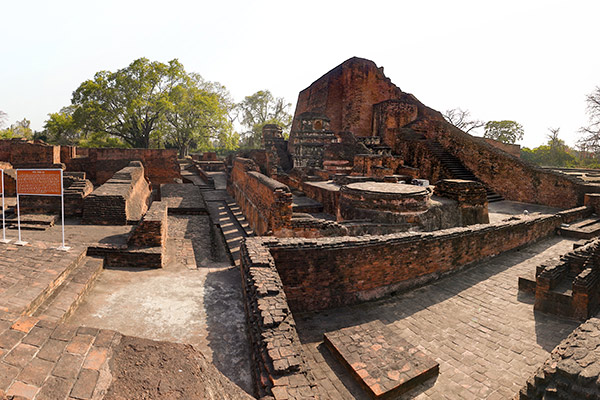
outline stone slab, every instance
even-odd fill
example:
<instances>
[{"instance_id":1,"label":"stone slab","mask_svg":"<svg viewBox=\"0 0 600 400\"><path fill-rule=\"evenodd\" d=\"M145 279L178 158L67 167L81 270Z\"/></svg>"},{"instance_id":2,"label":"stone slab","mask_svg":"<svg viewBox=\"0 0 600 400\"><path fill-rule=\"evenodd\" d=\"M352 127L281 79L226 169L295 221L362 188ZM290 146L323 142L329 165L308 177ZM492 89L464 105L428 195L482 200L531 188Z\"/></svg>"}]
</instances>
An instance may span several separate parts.
<instances>
[{"instance_id":1,"label":"stone slab","mask_svg":"<svg viewBox=\"0 0 600 400\"><path fill-rule=\"evenodd\" d=\"M434 376L439 373L439 364L417 348L406 341L380 321L376 320L371 322L330 332L324 333L324 341L332 352L349 370L354 377L373 399L384 399L394 397L403 393Z\"/></svg>"}]
</instances>

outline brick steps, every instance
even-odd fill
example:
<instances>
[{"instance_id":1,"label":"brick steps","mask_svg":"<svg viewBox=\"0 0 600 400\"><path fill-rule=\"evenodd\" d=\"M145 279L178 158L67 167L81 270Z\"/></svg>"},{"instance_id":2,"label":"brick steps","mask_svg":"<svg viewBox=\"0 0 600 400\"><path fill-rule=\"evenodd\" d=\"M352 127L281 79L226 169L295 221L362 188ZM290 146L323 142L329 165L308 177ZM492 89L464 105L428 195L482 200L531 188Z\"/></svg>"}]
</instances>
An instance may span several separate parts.
<instances>
[{"instance_id":1,"label":"brick steps","mask_svg":"<svg viewBox=\"0 0 600 400\"><path fill-rule=\"evenodd\" d=\"M475 175L464 166L460 160L446 151L440 144L435 141L429 141L428 146L432 154L437 158L447 171L448 171L452 174L453 178L481 182ZM486 188L488 202L495 202L505 200L502 196L496 193L484 184Z\"/></svg>"},{"instance_id":2,"label":"brick steps","mask_svg":"<svg viewBox=\"0 0 600 400\"><path fill-rule=\"evenodd\" d=\"M74 261L69 264L67 268L52 281L48 283L42 291L26 306L21 315L31 315L35 313L41 305L45 303L47 299L51 297L56 290L61 287L64 282L68 279L73 270L75 270L82 262L85 256L85 252L82 252Z\"/></svg>"},{"instance_id":3,"label":"brick steps","mask_svg":"<svg viewBox=\"0 0 600 400\"><path fill-rule=\"evenodd\" d=\"M600 235L600 219L596 218L590 218L574 223L567 227L561 227L560 230L561 235L580 239L590 239Z\"/></svg>"},{"instance_id":4,"label":"brick steps","mask_svg":"<svg viewBox=\"0 0 600 400\"><path fill-rule=\"evenodd\" d=\"M41 319L59 323L66 320L78 306L99 275L103 268L104 261L100 258L90 257L85 257L85 262L74 269L60 286L56 289L36 311L33 315Z\"/></svg>"}]
</instances>

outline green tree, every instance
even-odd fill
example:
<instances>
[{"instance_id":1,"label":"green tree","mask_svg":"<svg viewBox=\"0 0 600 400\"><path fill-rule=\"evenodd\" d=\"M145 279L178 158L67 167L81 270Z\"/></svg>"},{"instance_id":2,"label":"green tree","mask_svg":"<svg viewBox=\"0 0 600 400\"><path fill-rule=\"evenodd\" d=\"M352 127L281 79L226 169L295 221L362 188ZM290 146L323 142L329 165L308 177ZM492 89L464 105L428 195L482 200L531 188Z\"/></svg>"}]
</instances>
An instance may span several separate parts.
<instances>
[{"instance_id":1,"label":"green tree","mask_svg":"<svg viewBox=\"0 0 600 400\"><path fill-rule=\"evenodd\" d=\"M3 130L0 130L0 138L4 139L15 138L21 138L32 139L34 134L34 133L30 126L30 121L25 118L22 120L16 122L9 127Z\"/></svg>"},{"instance_id":2,"label":"green tree","mask_svg":"<svg viewBox=\"0 0 600 400\"><path fill-rule=\"evenodd\" d=\"M269 90L261 90L250 96L246 96L245 99L237 106L241 115L241 124L249 130L245 133L247 144L251 147L257 147L261 144L262 127L267 124L277 124L283 128L284 134L288 134L292 120L292 116L289 111L291 108L291 103L287 103L282 97L275 98Z\"/></svg>"},{"instance_id":3,"label":"green tree","mask_svg":"<svg viewBox=\"0 0 600 400\"><path fill-rule=\"evenodd\" d=\"M485 130L484 137L496 140L504 143L513 144L520 140L522 140L524 133L522 125L514 121L506 120L500 121L488 121L485 125Z\"/></svg>"},{"instance_id":4,"label":"green tree","mask_svg":"<svg viewBox=\"0 0 600 400\"><path fill-rule=\"evenodd\" d=\"M192 146L203 148L212 147L211 139L216 139L217 135L231 131L232 127L228 116L228 101L229 95L225 88L218 84L206 82L198 75L192 75L183 82L171 88L165 108L165 141L179 149L179 157L185 157Z\"/></svg>"},{"instance_id":5,"label":"green tree","mask_svg":"<svg viewBox=\"0 0 600 400\"><path fill-rule=\"evenodd\" d=\"M44 124L44 133L47 142L54 144L67 145L75 145L86 136L81 129L81 124L73 118L73 114L76 108L73 106L68 106L63 108L59 112L49 114L48 117Z\"/></svg>"},{"instance_id":6,"label":"green tree","mask_svg":"<svg viewBox=\"0 0 600 400\"><path fill-rule=\"evenodd\" d=\"M573 150L568 147L558 136L560 128L549 128L550 134L547 135L548 143L533 149L523 148L521 152L521 157L525 160L541 166L570 167L576 166L578 163Z\"/></svg>"},{"instance_id":7,"label":"green tree","mask_svg":"<svg viewBox=\"0 0 600 400\"><path fill-rule=\"evenodd\" d=\"M81 123L80 128L86 132L102 132L108 135L119 138L132 147L146 148L150 147L152 135L158 127L161 116L168 104L169 90L185 79L185 72L183 66L175 59L166 64L158 62L151 62L145 58L141 58L134 61L127 67L114 72L106 71L101 71L95 74L94 79L83 82L73 94L72 104L75 108L73 118Z\"/></svg>"}]
</instances>

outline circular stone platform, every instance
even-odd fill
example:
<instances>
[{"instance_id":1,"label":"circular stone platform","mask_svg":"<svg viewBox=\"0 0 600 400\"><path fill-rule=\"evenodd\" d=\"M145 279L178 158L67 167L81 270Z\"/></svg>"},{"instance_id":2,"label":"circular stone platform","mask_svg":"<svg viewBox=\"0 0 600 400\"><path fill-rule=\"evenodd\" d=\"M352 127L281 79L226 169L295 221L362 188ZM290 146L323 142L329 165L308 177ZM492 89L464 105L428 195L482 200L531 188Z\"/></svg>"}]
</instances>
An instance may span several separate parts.
<instances>
[{"instance_id":1,"label":"circular stone platform","mask_svg":"<svg viewBox=\"0 0 600 400\"><path fill-rule=\"evenodd\" d=\"M366 218L368 214L375 212L410 213L426 211L428 208L431 191L426 188L412 185L394 183L378 182L368 181L370 182L359 182L346 185L340 189L340 215L343 220Z\"/></svg>"},{"instance_id":2,"label":"circular stone platform","mask_svg":"<svg viewBox=\"0 0 600 400\"><path fill-rule=\"evenodd\" d=\"M369 182L363 182L353 183L344 187L349 191L388 195L395 197L409 197L423 195L427 195L428 193L427 189L423 187L413 185L393 183L379 182L367 181Z\"/></svg>"}]
</instances>

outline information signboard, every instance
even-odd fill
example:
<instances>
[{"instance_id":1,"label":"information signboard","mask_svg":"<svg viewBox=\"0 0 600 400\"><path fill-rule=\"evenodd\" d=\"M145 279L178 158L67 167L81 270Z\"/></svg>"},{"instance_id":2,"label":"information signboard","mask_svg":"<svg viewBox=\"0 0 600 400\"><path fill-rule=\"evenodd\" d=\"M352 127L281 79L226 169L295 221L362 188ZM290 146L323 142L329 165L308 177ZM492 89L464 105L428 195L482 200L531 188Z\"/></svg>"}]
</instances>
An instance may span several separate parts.
<instances>
[{"instance_id":1,"label":"information signboard","mask_svg":"<svg viewBox=\"0 0 600 400\"><path fill-rule=\"evenodd\" d=\"M63 183L63 175L61 169L24 169L16 171L16 179L18 234L18 240L14 244L21 245L25 245L28 243L21 240L20 212L20 195L61 196L62 238L62 245L58 247L58 250L68 251L70 247L65 246L64 221L64 206Z\"/></svg>"},{"instance_id":2,"label":"information signboard","mask_svg":"<svg viewBox=\"0 0 600 400\"><path fill-rule=\"evenodd\" d=\"M17 170L17 192L20 196L21 194L30 195L41 195L58 196L62 195L62 170Z\"/></svg>"}]
</instances>

